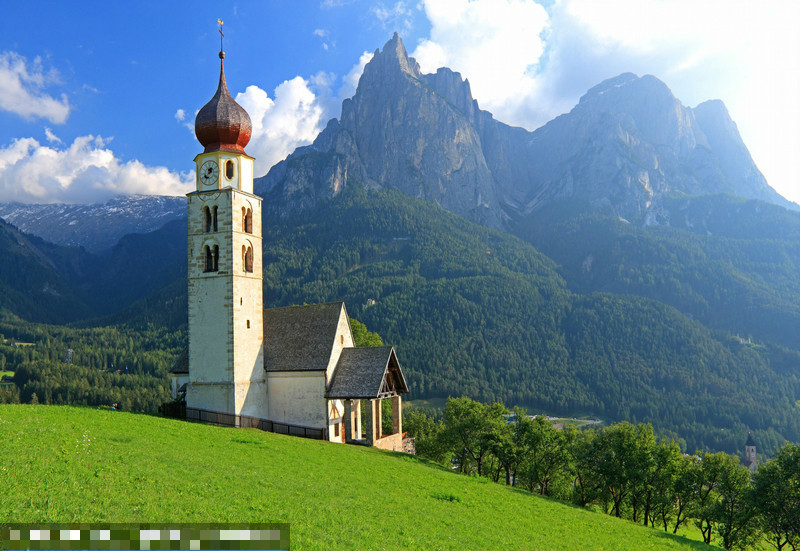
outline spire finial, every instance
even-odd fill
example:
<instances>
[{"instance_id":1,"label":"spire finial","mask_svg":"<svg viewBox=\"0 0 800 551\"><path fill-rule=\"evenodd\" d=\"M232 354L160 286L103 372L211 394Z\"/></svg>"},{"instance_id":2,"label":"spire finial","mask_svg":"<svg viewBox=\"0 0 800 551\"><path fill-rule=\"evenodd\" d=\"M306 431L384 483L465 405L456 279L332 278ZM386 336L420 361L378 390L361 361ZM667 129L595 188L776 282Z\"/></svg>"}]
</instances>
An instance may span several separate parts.
<instances>
[{"instance_id":1,"label":"spire finial","mask_svg":"<svg viewBox=\"0 0 800 551\"><path fill-rule=\"evenodd\" d=\"M220 51L219 55L220 59L224 59L223 40L224 35L221 27L225 24L224 23L219 17L218 20L219 29L220 37Z\"/></svg>"}]
</instances>

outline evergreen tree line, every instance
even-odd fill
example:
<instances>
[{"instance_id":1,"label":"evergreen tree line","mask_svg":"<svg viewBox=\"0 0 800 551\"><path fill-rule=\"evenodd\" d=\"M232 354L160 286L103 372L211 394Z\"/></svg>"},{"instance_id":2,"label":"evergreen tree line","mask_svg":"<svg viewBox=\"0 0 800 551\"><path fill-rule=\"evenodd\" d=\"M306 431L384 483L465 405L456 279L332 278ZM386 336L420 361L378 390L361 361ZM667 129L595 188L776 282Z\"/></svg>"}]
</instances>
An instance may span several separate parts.
<instances>
[{"instance_id":1,"label":"evergreen tree line","mask_svg":"<svg viewBox=\"0 0 800 551\"><path fill-rule=\"evenodd\" d=\"M185 333L150 326L145 328L135 329L124 325L88 328L48 325L25 322L4 311L0 316L0 368L14 373L12 385L0 385L0 403L30 403L84 405L113 405L128 410L156 413L160 405L170 399L167 371L173 364L185 342Z\"/></svg>"},{"instance_id":2,"label":"evergreen tree line","mask_svg":"<svg viewBox=\"0 0 800 551\"><path fill-rule=\"evenodd\" d=\"M800 446L786 442L771 460L761 465L754 474L735 457L722 452L683 454L676 440L656 437L650 424L617 423L598 429L588 428L581 431L571 424L559 431L543 416L531 418L522 408L508 409L500 403L486 404L463 397L448 400L443 412L437 415L412 407L404 411L404 427L416 440L417 454L459 471L587 507L672 533L689 526L697 527L706 543L718 544L726 549L751 550L766 541L779 551L800 549Z\"/></svg>"}]
</instances>

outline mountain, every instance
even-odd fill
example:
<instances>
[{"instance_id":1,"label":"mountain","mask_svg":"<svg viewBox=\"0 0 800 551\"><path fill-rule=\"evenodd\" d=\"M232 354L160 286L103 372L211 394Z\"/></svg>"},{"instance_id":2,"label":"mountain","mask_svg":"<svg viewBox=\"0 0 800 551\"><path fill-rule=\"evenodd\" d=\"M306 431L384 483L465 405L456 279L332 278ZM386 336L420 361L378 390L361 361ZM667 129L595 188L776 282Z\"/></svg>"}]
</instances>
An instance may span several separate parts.
<instances>
[{"instance_id":1,"label":"mountain","mask_svg":"<svg viewBox=\"0 0 800 551\"><path fill-rule=\"evenodd\" d=\"M177 197L133 195L117 197L101 204L38 204L0 203L0 217L20 230L56 244L84 248L91 253L102 253L114 246L121 237L133 233L146 233L156 230L168 222L186 216L186 198Z\"/></svg>"},{"instance_id":2,"label":"mountain","mask_svg":"<svg viewBox=\"0 0 800 551\"><path fill-rule=\"evenodd\" d=\"M25 234L0 219L0 255L4 259L0 266L0 308L6 308L26 320L53 323L68 323L113 314L137 301L147 298L163 286L185 278L186 270L186 217L166 223L158 230L145 234L131 234L124 236L107 254L99 255L86 252L83 248L67 247L49 243L38 237Z\"/></svg>"},{"instance_id":3,"label":"mountain","mask_svg":"<svg viewBox=\"0 0 800 551\"><path fill-rule=\"evenodd\" d=\"M727 193L797 208L770 188L752 160L722 102L709 100L693 109L681 105L664 83L649 75L639 77L628 72L589 89L574 109L533 132L503 124L479 108L462 76L444 67L433 74L422 74L416 61L409 57L397 33L366 66L354 97L343 102L341 119L332 119L311 146L299 148L255 184L272 213L284 216L337 194L351 181L372 188L392 188L435 203L445 209L487 226L509 229L553 201L571 199L599 207L609 207L625 219L642 221L655 200L666 194L702 195Z\"/></svg>"},{"instance_id":4,"label":"mountain","mask_svg":"<svg viewBox=\"0 0 800 551\"><path fill-rule=\"evenodd\" d=\"M3 260L0 265L0 308L5 308L25 318L54 323L60 323L91 315L92 310L85 302L85 297L74 287L74 266L90 264L91 258L83 251L54 245L34 236L25 235L12 226L0 220L0 256Z\"/></svg>"},{"instance_id":5,"label":"mountain","mask_svg":"<svg viewBox=\"0 0 800 551\"><path fill-rule=\"evenodd\" d=\"M711 328L797 349L800 322L800 213L756 200L747 200L726 195L689 198L681 196L661 197L651 210L658 213L658 224L641 227L622 220L613 212L593 209L586 205L582 212L571 202L555 202L540 210L535 218L518 228L518 233L557 263L570 289L581 294L596 292L637 295L667 304Z\"/></svg>"}]
</instances>

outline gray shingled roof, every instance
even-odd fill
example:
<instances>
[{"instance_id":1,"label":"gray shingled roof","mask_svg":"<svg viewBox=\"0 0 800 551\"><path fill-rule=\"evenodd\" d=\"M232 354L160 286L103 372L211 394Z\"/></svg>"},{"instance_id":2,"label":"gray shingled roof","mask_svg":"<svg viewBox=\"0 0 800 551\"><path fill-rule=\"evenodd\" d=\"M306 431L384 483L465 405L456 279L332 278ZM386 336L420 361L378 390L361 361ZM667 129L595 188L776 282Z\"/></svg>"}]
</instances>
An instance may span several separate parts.
<instances>
[{"instance_id":1,"label":"gray shingled roof","mask_svg":"<svg viewBox=\"0 0 800 551\"><path fill-rule=\"evenodd\" d=\"M385 377L391 377L398 394L407 393L408 389L393 347L378 347L348 348L343 349L337 364L327 397L331 399L347 399L376 398L380 393Z\"/></svg>"},{"instance_id":2,"label":"gray shingled roof","mask_svg":"<svg viewBox=\"0 0 800 551\"><path fill-rule=\"evenodd\" d=\"M306 371L325 370L330 360L332 350L336 337L336 332L340 313L344 306L343 302L276 308L264 310L264 367L266 371Z\"/></svg>"},{"instance_id":3,"label":"gray shingled roof","mask_svg":"<svg viewBox=\"0 0 800 551\"><path fill-rule=\"evenodd\" d=\"M748 435L747 440L745 445L748 446L754 446L756 445L753 438L751 433L748 433Z\"/></svg>"},{"instance_id":4,"label":"gray shingled roof","mask_svg":"<svg viewBox=\"0 0 800 551\"><path fill-rule=\"evenodd\" d=\"M169 373L182 374L184 373L189 374L189 350L188 345L182 352L177 361L169 371Z\"/></svg>"}]
</instances>

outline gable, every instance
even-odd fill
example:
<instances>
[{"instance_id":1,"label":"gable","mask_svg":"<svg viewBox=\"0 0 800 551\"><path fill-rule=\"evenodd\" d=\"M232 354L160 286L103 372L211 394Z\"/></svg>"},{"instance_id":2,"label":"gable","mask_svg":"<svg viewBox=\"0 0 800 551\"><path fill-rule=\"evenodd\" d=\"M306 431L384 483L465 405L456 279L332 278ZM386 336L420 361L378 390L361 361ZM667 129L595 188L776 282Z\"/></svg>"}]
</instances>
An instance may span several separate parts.
<instances>
[{"instance_id":1,"label":"gable","mask_svg":"<svg viewBox=\"0 0 800 551\"><path fill-rule=\"evenodd\" d=\"M408 388L393 347L385 346L379 347L347 348L343 350L337 364L333 379L326 395L329 399L341 399L382 398L394 395L408 393Z\"/></svg>"}]
</instances>

